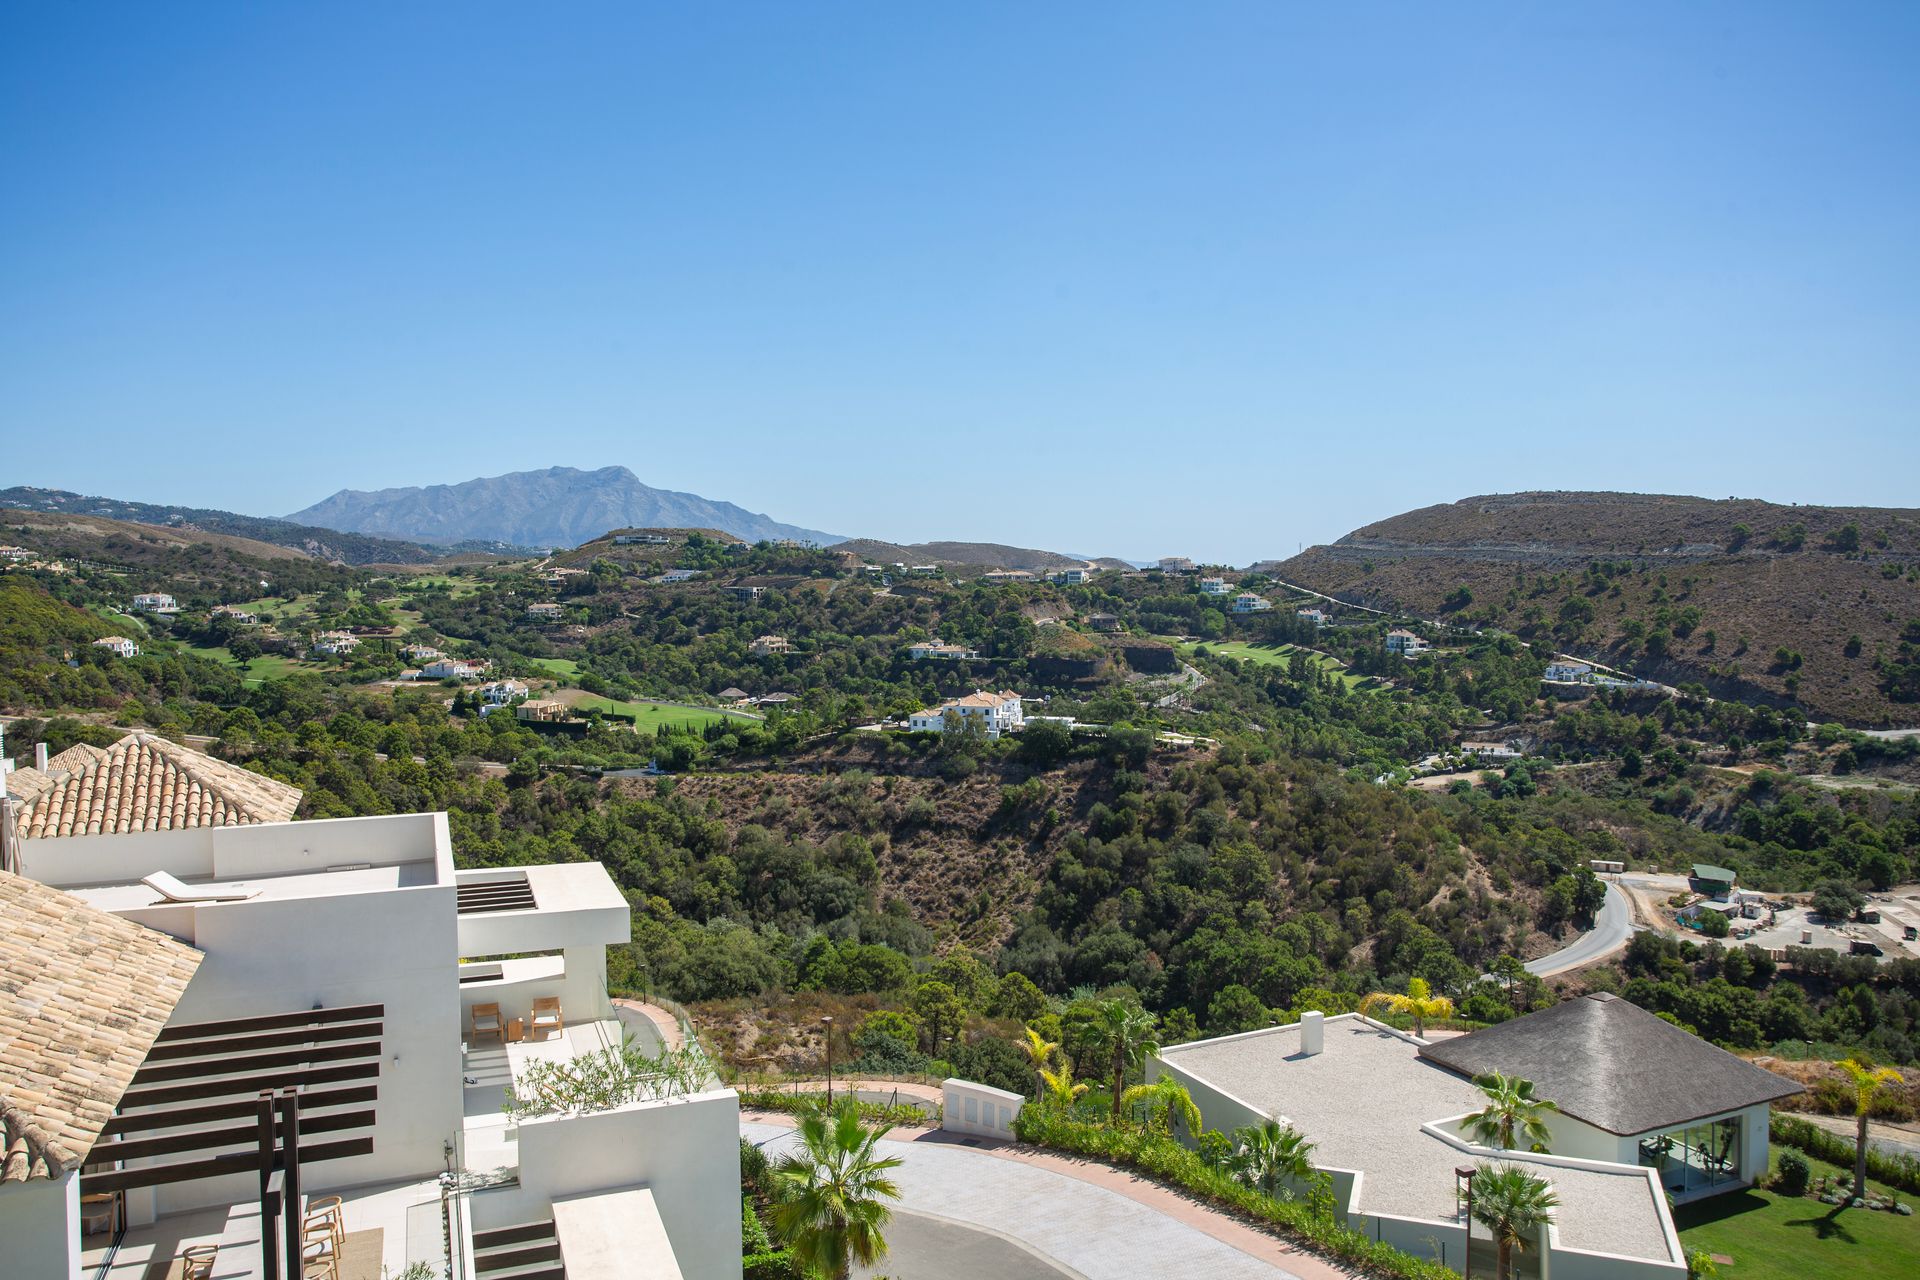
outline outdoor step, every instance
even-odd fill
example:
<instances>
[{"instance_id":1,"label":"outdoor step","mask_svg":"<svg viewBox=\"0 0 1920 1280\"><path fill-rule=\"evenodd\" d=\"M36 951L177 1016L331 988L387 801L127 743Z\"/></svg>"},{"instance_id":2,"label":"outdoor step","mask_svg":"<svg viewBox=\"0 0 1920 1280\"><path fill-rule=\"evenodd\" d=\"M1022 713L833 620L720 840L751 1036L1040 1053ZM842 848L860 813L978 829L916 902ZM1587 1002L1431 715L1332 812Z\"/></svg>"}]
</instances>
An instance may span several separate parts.
<instances>
[{"instance_id":1,"label":"outdoor step","mask_svg":"<svg viewBox=\"0 0 1920 1280\"><path fill-rule=\"evenodd\" d=\"M475 1250L483 1250L498 1246L537 1240L553 1240L556 1230L552 1219L529 1222L482 1230L475 1230L472 1237Z\"/></svg>"},{"instance_id":2,"label":"outdoor step","mask_svg":"<svg viewBox=\"0 0 1920 1280\"><path fill-rule=\"evenodd\" d=\"M550 1237L545 1240L534 1240L516 1244L498 1246L487 1250L476 1249L474 1256L476 1270L488 1276L502 1270L537 1263L557 1262L561 1256L558 1241Z\"/></svg>"},{"instance_id":3,"label":"outdoor step","mask_svg":"<svg viewBox=\"0 0 1920 1280\"><path fill-rule=\"evenodd\" d=\"M489 1280L566 1280L565 1268L558 1262L543 1262L502 1269L481 1269L476 1262L475 1275Z\"/></svg>"}]
</instances>

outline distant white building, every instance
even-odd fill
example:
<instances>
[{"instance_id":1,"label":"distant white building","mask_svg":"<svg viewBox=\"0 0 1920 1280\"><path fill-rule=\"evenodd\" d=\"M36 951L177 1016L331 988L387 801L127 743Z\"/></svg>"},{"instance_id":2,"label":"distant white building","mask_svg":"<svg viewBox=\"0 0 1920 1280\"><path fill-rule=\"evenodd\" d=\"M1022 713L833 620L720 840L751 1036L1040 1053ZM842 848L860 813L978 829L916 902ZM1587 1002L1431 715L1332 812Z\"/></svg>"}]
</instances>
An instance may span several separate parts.
<instances>
[{"instance_id":1,"label":"distant white building","mask_svg":"<svg viewBox=\"0 0 1920 1280\"><path fill-rule=\"evenodd\" d=\"M966 646L943 643L937 638L910 645L908 652L910 658L957 661L978 659L981 655L975 650Z\"/></svg>"},{"instance_id":2,"label":"distant white building","mask_svg":"<svg viewBox=\"0 0 1920 1280\"><path fill-rule=\"evenodd\" d=\"M224 618L237 625L246 626L253 626L258 624L258 616L252 612L229 606L217 606L209 612L211 618Z\"/></svg>"},{"instance_id":3,"label":"distant white building","mask_svg":"<svg viewBox=\"0 0 1920 1280\"><path fill-rule=\"evenodd\" d=\"M1569 660L1558 660L1547 664L1543 678L1548 681L1565 682L1584 682L1592 677L1594 669L1591 664Z\"/></svg>"},{"instance_id":4,"label":"distant white building","mask_svg":"<svg viewBox=\"0 0 1920 1280\"><path fill-rule=\"evenodd\" d=\"M1312 622L1316 628L1324 626L1328 618L1322 609L1310 607L1304 607L1296 610L1296 617L1301 620Z\"/></svg>"},{"instance_id":5,"label":"distant white building","mask_svg":"<svg viewBox=\"0 0 1920 1280\"><path fill-rule=\"evenodd\" d=\"M140 651L139 646L132 640L124 636L113 635L100 638L92 642L94 647L106 649L123 658L131 658L138 655Z\"/></svg>"},{"instance_id":6,"label":"distant white building","mask_svg":"<svg viewBox=\"0 0 1920 1280\"><path fill-rule=\"evenodd\" d=\"M1231 605L1231 612L1238 614L1248 614L1269 611L1274 607L1270 601L1254 593L1244 592L1236 596Z\"/></svg>"},{"instance_id":7,"label":"distant white building","mask_svg":"<svg viewBox=\"0 0 1920 1280\"><path fill-rule=\"evenodd\" d=\"M1427 651L1430 647L1427 642L1414 632L1401 628L1397 628L1388 632L1385 641L1386 651L1404 656L1410 656Z\"/></svg>"},{"instance_id":8,"label":"distant white building","mask_svg":"<svg viewBox=\"0 0 1920 1280\"><path fill-rule=\"evenodd\" d=\"M912 565L907 570L911 577L935 577L941 575L941 567L935 564Z\"/></svg>"},{"instance_id":9,"label":"distant white building","mask_svg":"<svg viewBox=\"0 0 1920 1280\"><path fill-rule=\"evenodd\" d=\"M1031 582L1036 577L1032 572L1024 570L998 570L981 575L980 582L989 585L1008 585Z\"/></svg>"},{"instance_id":10,"label":"distant white building","mask_svg":"<svg viewBox=\"0 0 1920 1280\"><path fill-rule=\"evenodd\" d=\"M311 653L322 656L337 657L350 654L360 646L361 642L358 637L343 631L327 631L316 636L310 648Z\"/></svg>"},{"instance_id":11,"label":"distant white building","mask_svg":"<svg viewBox=\"0 0 1920 1280\"><path fill-rule=\"evenodd\" d=\"M1232 589L1223 577L1204 577L1199 580L1198 589L1203 594L1213 596L1226 596Z\"/></svg>"},{"instance_id":12,"label":"distant white building","mask_svg":"<svg viewBox=\"0 0 1920 1280\"><path fill-rule=\"evenodd\" d=\"M413 644L402 648L402 655L410 660L423 662L444 656L443 651L434 646L423 644Z\"/></svg>"},{"instance_id":13,"label":"distant white building","mask_svg":"<svg viewBox=\"0 0 1920 1280\"><path fill-rule=\"evenodd\" d=\"M526 608L526 615L536 621L555 622L563 619L565 613L564 606L551 602L530 603Z\"/></svg>"},{"instance_id":14,"label":"distant white building","mask_svg":"<svg viewBox=\"0 0 1920 1280\"><path fill-rule=\"evenodd\" d=\"M423 665L420 674L425 679L445 679L450 678L463 680L479 678L486 671L488 664L485 660L472 660L443 656Z\"/></svg>"},{"instance_id":15,"label":"distant white building","mask_svg":"<svg viewBox=\"0 0 1920 1280\"><path fill-rule=\"evenodd\" d=\"M671 543L671 538L667 535L655 533L624 533L615 535L614 541L615 545L665 545Z\"/></svg>"},{"instance_id":16,"label":"distant white building","mask_svg":"<svg viewBox=\"0 0 1920 1280\"><path fill-rule=\"evenodd\" d=\"M165 593L141 593L133 597L133 607L138 610L160 614L173 614L179 612L179 607L174 597Z\"/></svg>"},{"instance_id":17,"label":"distant white building","mask_svg":"<svg viewBox=\"0 0 1920 1280\"><path fill-rule=\"evenodd\" d=\"M1051 578L1056 584L1065 585L1082 585L1090 580L1094 571L1086 568L1067 568L1056 571Z\"/></svg>"},{"instance_id":18,"label":"distant white building","mask_svg":"<svg viewBox=\"0 0 1920 1280\"><path fill-rule=\"evenodd\" d=\"M791 650L791 644L784 636L767 634L758 637L749 644L749 655L758 658L787 655Z\"/></svg>"},{"instance_id":19,"label":"distant white building","mask_svg":"<svg viewBox=\"0 0 1920 1280\"><path fill-rule=\"evenodd\" d=\"M482 699L487 708L509 705L517 699L525 698L529 691L528 686L523 683L509 679L505 679L486 683L476 693Z\"/></svg>"},{"instance_id":20,"label":"distant white building","mask_svg":"<svg viewBox=\"0 0 1920 1280\"><path fill-rule=\"evenodd\" d=\"M662 583L670 584L683 583L702 576L704 570L692 569L674 569L661 574L656 580Z\"/></svg>"},{"instance_id":21,"label":"distant white building","mask_svg":"<svg viewBox=\"0 0 1920 1280\"><path fill-rule=\"evenodd\" d=\"M16 563L32 559L36 555L33 551L23 547L11 545L0 546L0 559Z\"/></svg>"},{"instance_id":22,"label":"distant white building","mask_svg":"<svg viewBox=\"0 0 1920 1280\"><path fill-rule=\"evenodd\" d=\"M910 730L918 732L944 732L949 714L963 718L977 718L983 723L988 737L997 738L1003 733L1019 729L1025 724L1020 695L1006 691L997 693L978 691L910 715L908 725Z\"/></svg>"}]
</instances>

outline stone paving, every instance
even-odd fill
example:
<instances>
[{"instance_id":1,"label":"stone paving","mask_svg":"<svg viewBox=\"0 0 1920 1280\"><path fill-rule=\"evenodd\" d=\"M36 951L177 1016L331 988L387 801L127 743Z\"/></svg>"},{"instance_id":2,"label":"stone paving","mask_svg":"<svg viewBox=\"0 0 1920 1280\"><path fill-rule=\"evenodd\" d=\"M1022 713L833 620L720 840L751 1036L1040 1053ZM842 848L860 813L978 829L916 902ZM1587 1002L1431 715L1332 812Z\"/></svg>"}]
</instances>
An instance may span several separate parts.
<instances>
[{"instance_id":1,"label":"stone paving","mask_svg":"<svg viewBox=\"0 0 1920 1280\"><path fill-rule=\"evenodd\" d=\"M895 1177L902 1193L900 1208L1001 1234L1088 1280L1136 1280L1146 1276L1180 1280L1310 1280L1333 1273L1324 1261L1302 1258L1296 1270L1251 1254L1175 1214L1079 1176L927 1135L916 1141L883 1140L883 1150L904 1160ZM792 1140L791 1129L778 1123L746 1120L741 1133L776 1157ZM901 1269L917 1277L948 1277L940 1258L900 1257ZM1221 1225L1244 1232L1254 1247L1278 1254L1284 1246L1224 1218ZM1168 1200L1195 1213L1219 1217L1170 1195Z\"/></svg>"}]
</instances>

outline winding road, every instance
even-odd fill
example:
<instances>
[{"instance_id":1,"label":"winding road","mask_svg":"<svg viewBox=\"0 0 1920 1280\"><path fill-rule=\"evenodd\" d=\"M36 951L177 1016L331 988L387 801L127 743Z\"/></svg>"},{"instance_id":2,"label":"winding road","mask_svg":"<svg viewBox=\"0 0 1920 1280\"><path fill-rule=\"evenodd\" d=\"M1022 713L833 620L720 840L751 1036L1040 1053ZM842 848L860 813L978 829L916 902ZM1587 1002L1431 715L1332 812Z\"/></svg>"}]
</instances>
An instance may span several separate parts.
<instances>
[{"instance_id":1,"label":"winding road","mask_svg":"<svg viewBox=\"0 0 1920 1280\"><path fill-rule=\"evenodd\" d=\"M1536 976L1547 977L1603 959L1626 945L1633 929L1630 904L1618 884L1607 882L1605 900L1593 927L1568 946L1526 964L1525 969Z\"/></svg>"}]
</instances>

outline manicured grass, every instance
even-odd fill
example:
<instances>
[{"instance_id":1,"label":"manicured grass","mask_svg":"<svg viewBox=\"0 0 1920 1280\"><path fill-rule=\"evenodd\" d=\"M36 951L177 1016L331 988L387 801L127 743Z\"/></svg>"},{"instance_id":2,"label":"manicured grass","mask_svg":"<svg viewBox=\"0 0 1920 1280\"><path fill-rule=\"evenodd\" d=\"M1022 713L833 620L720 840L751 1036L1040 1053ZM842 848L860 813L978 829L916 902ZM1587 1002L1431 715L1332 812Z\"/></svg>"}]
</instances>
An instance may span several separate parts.
<instances>
[{"instance_id":1,"label":"manicured grass","mask_svg":"<svg viewBox=\"0 0 1920 1280\"><path fill-rule=\"evenodd\" d=\"M1901 1280L1920 1275L1920 1216L1905 1217L1883 1211L1830 1206L1811 1196L1788 1198L1763 1190L1748 1190L1706 1199L1677 1209L1673 1216L1684 1248L1723 1255L1734 1261L1720 1270L1722 1280ZM1814 1177L1845 1172L1811 1159ZM1875 1191L1913 1204L1914 1198L1870 1182Z\"/></svg>"},{"instance_id":2,"label":"manicured grass","mask_svg":"<svg viewBox=\"0 0 1920 1280\"><path fill-rule=\"evenodd\" d=\"M280 655L266 654L254 659L244 667L248 684L257 684L269 680L278 679L303 670L311 670L306 664ZM239 670L243 665L226 647L188 646L188 651Z\"/></svg>"},{"instance_id":3,"label":"manicured grass","mask_svg":"<svg viewBox=\"0 0 1920 1280\"><path fill-rule=\"evenodd\" d=\"M1290 665L1294 653L1305 653L1312 664L1322 670L1339 676L1350 690L1367 683L1368 677L1349 674L1343 664L1325 653L1288 644L1276 645L1257 645L1242 641L1203 642L1208 650L1215 655L1262 665L1279 666ZM1190 655L1199 645L1182 645L1183 652Z\"/></svg>"},{"instance_id":4,"label":"manicured grass","mask_svg":"<svg viewBox=\"0 0 1920 1280\"><path fill-rule=\"evenodd\" d=\"M579 671L579 666L576 660L551 658L529 659L530 664L549 675L561 680L571 680L577 678Z\"/></svg>"},{"instance_id":5,"label":"manicured grass","mask_svg":"<svg viewBox=\"0 0 1920 1280\"><path fill-rule=\"evenodd\" d=\"M633 701L618 701L594 695L587 695L569 700L582 712L596 708L604 712L637 717L636 727L643 732L652 732L663 726L679 727L688 725L701 726L720 720L732 718L715 711L660 706L652 703Z\"/></svg>"}]
</instances>

